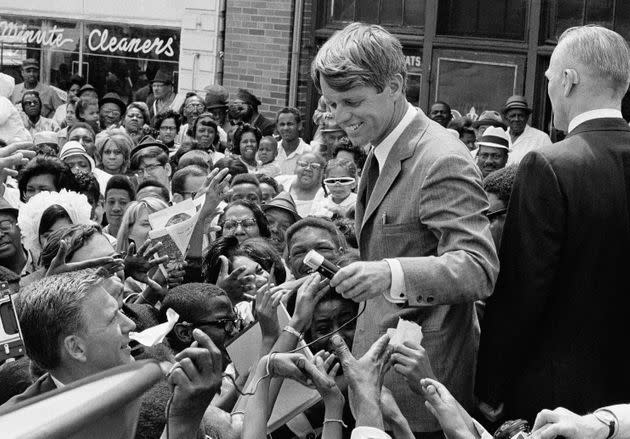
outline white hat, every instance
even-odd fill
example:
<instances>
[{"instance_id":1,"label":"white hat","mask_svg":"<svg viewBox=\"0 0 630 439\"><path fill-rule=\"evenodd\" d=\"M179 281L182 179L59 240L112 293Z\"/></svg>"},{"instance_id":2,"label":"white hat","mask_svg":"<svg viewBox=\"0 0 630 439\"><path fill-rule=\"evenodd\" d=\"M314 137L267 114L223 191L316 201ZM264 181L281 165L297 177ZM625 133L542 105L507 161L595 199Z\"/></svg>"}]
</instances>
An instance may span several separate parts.
<instances>
[{"instance_id":1,"label":"white hat","mask_svg":"<svg viewBox=\"0 0 630 439\"><path fill-rule=\"evenodd\" d=\"M509 153L510 147L510 138L508 133L504 129L497 127L489 126L484 132L482 136L476 143L479 146L486 146L503 149L507 150Z\"/></svg>"},{"instance_id":2,"label":"white hat","mask_svg":"<svg viewBox=\"0 0 630 439\"><path fill-rule=\"evenodd\" d=\"M64 145L58 157L63 161L67 158L72 156L79 155L83 156L90 163L91 171L94 171L95 167L95 163L93 158L88 154L82 144L77 141L67 141Z\"/></svg>"}]
</instances>

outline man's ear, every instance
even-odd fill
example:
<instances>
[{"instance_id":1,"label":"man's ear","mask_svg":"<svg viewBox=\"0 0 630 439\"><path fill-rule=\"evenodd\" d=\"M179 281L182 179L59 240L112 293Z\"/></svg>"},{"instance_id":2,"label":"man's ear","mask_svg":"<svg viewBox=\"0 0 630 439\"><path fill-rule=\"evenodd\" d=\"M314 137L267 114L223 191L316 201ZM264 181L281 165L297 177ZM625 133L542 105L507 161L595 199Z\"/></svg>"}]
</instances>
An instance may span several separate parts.
<instances>
[{"instance_id":1,"label":"man's ear","mask_svg":"<svg viewBox=\"0 0 630 439\"><path fill-rule=\"evenodd\" d=\"M390 90L390 96L393 96L398 93L402 93L404 81L402 75L400 74L395 74L387 83L387 84Z\"/></svg>"},{"instance_id":2,"label":"man's ear","mask_svg":"<svg viewBox=\"0 0 630 439\"><path fill-rule=\"evenodd\" d=\"M569 95L573 89L574 85L579 84L580 80L579 75L577 71L573 69L565 69L562 73L563 77L562 82L563 89L563 93L565 97L569 96Z\"/></svg>"},{"instance_id":3,"label":"man's ear","mask_svg":"<svg viewBox=\"0 0 630 439\"><path fill-rule=\"evenodd\" d=\"M192 332L192 327L181 323L178 323L174 326L173 331L179 341L186 345L190 345L193 341Z\"/></svg>"},{"instance_id":4,"label":"man's ear","mask_svg":"<svg viewBox=\"0 0 630 439\"><path fill-rule=\"evenodd\" d=\"M165 170L166 170L170 180L172 169L170 163L167 162L165 165Z\"/></svg>"},{"instance_id":5,"label":"man's ear","mask_svg":"<svg viewBox=\"0 0 630 439\"><path fill-rule=\"evenodd\" d=\"M75 360L83 363L87 362L87 345L83 339L77 335L73 334L68 336L64 338L63 343L63 348L68 356Z\"/></svg>"},{"instance_id":6,"label":"man's ear","mask_svg":"<svg viewBox=\"0 0 630 439\"><path fill-rule=\"evenodd\" d=\"M177 193L173 193L172 196L173 205L174 204L178 203L182 201L183 201L183 197L181 194Z\"/></svg>"}]
</instances>

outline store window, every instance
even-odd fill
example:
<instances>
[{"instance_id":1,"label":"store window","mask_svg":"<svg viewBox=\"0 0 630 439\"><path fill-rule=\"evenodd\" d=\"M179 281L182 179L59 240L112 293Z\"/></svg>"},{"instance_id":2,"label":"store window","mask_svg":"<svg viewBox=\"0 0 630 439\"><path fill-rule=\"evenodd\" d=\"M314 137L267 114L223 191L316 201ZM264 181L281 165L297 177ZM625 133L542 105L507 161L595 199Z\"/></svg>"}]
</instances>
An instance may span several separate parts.
<instances>
[{"instance_id":1,"label":"store window","mask_svg":"<svg viewBox=\"0 0 630 439\"><path fill-rule=\"evenodd\" d=\"M116 92L121 96L130 98L141 88L146 86L160 69L172 77L175 86L177 79L179 52L179 29L172 29L130 26L123 26L101 23L85 23L85 42L83 62L83 73L90 83L103 92Z\"/></svg>"},{"instance_id":2,"label":"store window","mask_svg":"<svg viewBox=\"0 0 630 439\"><path fill-rule=\"evenodd\" d=\"M626 38L630 40L630 3L626 0L549 0L544 3L543 15L545 23L544 41L552 43L556 42L562 32L570 27L588 24L598 24L615 30Z\"/></svg>"},{"instance_id":3,"label":"store window","mask_svg":"<svg viewBox=\"0 0 630 439\"><path fill-rule=\"evenodd\" d=\"M489 0L439 0L437 33L441 35L448 35L470 37L489 38L524 41L526 31L528 0L507 0L503 1Z\"/></svg>"},{"instance_id":4,"label":"store window","mask_svg":"<svg viewBox=\"0 0 630 439\"><path fill-rule=\"evenodd\" d=\"M420 91L422 80L422 48L409 48L405 47L403 50L406 60L407 76L406 97L408 101L414 105L419 105L420 95Z\"/></svg>"},{"instance_id":5,"label":"store window","mask_svg":"<svg viewBox=\"0 0 630 439\"><path fill-rule=\"evenodd\" d=\"M331 25L335 27L341 26L349 22L357 21L373 23L389 27L400 28L421 28L424 26L425 0L327 0L326 4L324 25Z\"/></svg>"},{"instance_id":6,"label":"store window","mask_svg":"<svg viewBox=\"0 0 630 439\"><path fill-rule=\"evenodd\" d=\"M68 87L71 74L79 73L102 94L111 91L117 92L125 99L131 99L134 93L147 85L160 69L171 76L176 86L180 48L180 29L71 21L12 16L0 16L0 67L2 72L13 76L17 84L22 82L21 73L21 62L28 57L38 59L40 63L40 80L59 88L61 95Z\"/></svg>"}]
</instances>

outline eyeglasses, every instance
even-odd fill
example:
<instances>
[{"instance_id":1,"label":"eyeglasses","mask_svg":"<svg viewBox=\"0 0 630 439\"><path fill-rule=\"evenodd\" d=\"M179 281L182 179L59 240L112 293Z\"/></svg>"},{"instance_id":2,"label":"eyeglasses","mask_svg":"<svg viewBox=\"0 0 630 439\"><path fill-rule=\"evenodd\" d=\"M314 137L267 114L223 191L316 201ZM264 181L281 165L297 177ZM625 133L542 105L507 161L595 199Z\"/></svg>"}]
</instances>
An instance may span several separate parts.
<instances>
[{"instance_id":1,"label":"eyeglasses","mask_svg":"<svg viewBox=\"0 0 630 439\"><path fill-rule=\"evenodd\" d=\"M297 161L296 164L300 167L306 169L310 167L311 168L315 170L319 170L322 169L322 164L315 162Z\"/></svg>"},{"instance_id":2,"label":"eyeglasses","mask_svg":"<svg viewBox=\"0 0 630 439\"><path fill-rule=\"evenodd\" d=\"M0 232L7 234L12 232L13 231L16 224L13 222L9 220L5 220L0 222Z\"/></svg>"},{"instance_id":3,"label":"eyeglasses","mask_svg":"<svg viewBox=\"0 0 630 439\"><path fill-rule=\"evenodd\" d=\"M121 112L117 110L101 110L103 114L110 116L119 117L121 114Z\"/></svg>"},{"instance_id":4,"label":"eyeglasses","mask_svg":"<svg viewBox=\"0 0 630 439\"><path fill-rule=\"evenodd\" d=\"M348 186L354 184L355 180L355 178L351 177L342 177L332 178L333 177L324 179L323 183L330 186L335 185Z\"/></svg>"},{"instance_id":5,"label":"eyeglasses","mask_svg":"<svg viewBox=\"0 0 630 439\"><path fill-rule=\"evenodd\" d=\"M227 220L223 222L222 227L227 230L236 229L239 225L245 228L249 228L257 225L257 221L253 218L247 218L239 220Z\"/></svg>"},{"instance_id":6,"label":"eyeglasses","mask_svg":"<svg viewBox=\"0 0 630 439\"><path fill-rule=\"evenodd\" d=\"M153 164L151 165L147 165L146 167L142 168L138 168L138 169L135 174L140 177L140 176L145 175L151 175L159 168L164 166L165 165L157 164Z\"/></svg>"},{"instance_id":7,"label":"eyeglasses","mask_svg":"<svg viewBox=\"0 0 630 439\"><path fill-rule=\"evenodd\" d=\"M204 104L198 103L190 103L185 106L186 109L190 110L197 109L201 109L205 108Z\"/></svg>"},{"instance_id":8,"label":"eyeglasses","mask_svg":"<svg viewBox=\"0 0 630 439\"><path fill-rule=\"evenodd\" d=\"M228 318L212 321L199 321L191 325L196 327L205 326L211 326L219 329L223 329L227 333L232 333L236 331L240 331L242 327L242 320L236 316L234 317Z\"/></svg>"}]
</instances>

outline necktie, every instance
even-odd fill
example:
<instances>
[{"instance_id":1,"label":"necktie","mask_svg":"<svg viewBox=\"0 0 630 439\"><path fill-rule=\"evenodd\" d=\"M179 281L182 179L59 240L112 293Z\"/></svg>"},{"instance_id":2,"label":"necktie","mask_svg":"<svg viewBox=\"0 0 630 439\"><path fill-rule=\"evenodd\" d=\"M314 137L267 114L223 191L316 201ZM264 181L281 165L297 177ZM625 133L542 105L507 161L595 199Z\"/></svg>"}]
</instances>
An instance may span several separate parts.
<instances>
[{"instance_id":1,"label":"necktie","mask_svg":"<svg viewBox=\"0 0 630 439\"><path fill-rule=\"evenodd\" d=\"M366 190L365 194L364 205L367 206L367 204L373 191L379 176L379 163L373 152L370 155L369 165L366 173L364 177L366 178Z\"/></svg>"}]
</instances>

